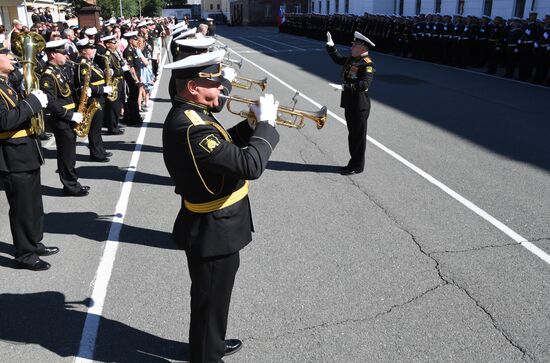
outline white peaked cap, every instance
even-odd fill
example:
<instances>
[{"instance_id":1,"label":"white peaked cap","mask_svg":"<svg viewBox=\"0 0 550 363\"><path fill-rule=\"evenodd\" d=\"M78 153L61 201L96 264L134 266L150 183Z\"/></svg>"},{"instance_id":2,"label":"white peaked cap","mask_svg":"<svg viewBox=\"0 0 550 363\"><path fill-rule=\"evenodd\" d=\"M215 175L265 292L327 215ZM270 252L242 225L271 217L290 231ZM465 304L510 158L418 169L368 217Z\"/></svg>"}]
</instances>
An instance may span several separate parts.
<instances>
[{"instance_id":1,"label":"white peaked cap","mask_svg":"<svg viewBox=\"0 0 550 363\"><path fill-rule=\"evenodd\" d=\"M354 36L354 40L358 40L363 42L374 47L375 47L375 45L370 39L359 32L357 31L355 31Z\"/></svg>"},{"instance_id":2,"label":"white peaked cap","mask_svg":"<svg viewBox=\"0 0 550 363\"><path fill-rule=\"evenodd\" d=\"M213 38L209 37L207 38L202 38L184 39L176 40L176 43L183 46L200 49L205 49L214 44L216 40Z\"/></svg>"},{"instance_id":3,"label":"white peaked cap","mask_svg":"<svg viewBox=\"0 0 550 363\"><path fill-rule=\"evenodd\" d=\"M192 35L197 33L196 32L197 28L195 27L196 28L189 29L183 32L175 38L173 39L175 40L184 38Z\"/></svg>"},{"instance_id":4,"label":"white peaked cap","mask_svg":"<svg viewBox=\"0 0 550 363\"><path fill-rule=\"evenodd\" d=\"M226 53L226 50L216 50L218 51L209 52L196 55L189 56L181 60L164 65L163 68L176 70L179 69L183 69L199 67L207 66L217 64L221 62Z\"/></svg>"},{"instance_id":5,"label":"white peaked cap","mask_svg":"<svg viewBox=\"0 0 550 363\"><path fill-rule=\"evenodd\" d=\"M46 49L53 49L58 48L65 45L66 44L68 40L66 39L59 39L61 40L56 40L47 42L46 45Z\"/></svg>"},{"instance_id":6,"label":"white peaked cap","mask_svg":"<svg viewBox=\"0 0 550 363\"><path fill-rule=\"evenodd\" d=\"M97 34L98 31L97 31L96 27L92 27L87 29L86 28L85 34L88 35L92 36Z\"/></svg>"}]
</instances>

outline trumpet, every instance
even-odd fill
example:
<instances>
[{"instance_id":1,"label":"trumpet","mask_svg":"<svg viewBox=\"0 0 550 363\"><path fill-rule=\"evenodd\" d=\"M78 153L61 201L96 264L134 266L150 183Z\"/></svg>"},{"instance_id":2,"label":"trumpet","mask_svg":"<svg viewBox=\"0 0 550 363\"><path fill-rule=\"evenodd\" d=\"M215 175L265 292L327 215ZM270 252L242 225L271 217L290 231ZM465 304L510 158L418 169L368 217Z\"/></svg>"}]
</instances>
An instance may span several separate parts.
<instances>
[{"instance_id":1,"label":"trumpet","mask_svg":"<svg viewBox=\"0 0 550 363\"><path fill-rule=\"evenodd\" d=\"M243 63L243 59L242 58L238 61L233 59L227 58L223 58L222 60L222 64L229 67L238 67L239 69L241 68Z\"/></svg>"},{"instance_id":2,"label":"trumpet","mask_svg":"<svg viewBox=\"0 0 550 363\"><path fill-rule=\"evenodd\" d=\"M263 92L266 89L267 85L267 77L261 80L257 80L237 75L235 79L231 82L232 85L238 88L245 89L249 89L254 85L258 86Z\"/></svg>"},{"instance_id":3,"label":"trumpet","mask_svg":"<svg viewBox=\"0 0 550 363\"><path fill-rule=\"evenodd\" d=\"M298 110L293 107L283 106L280 105L277 110L277 114L276 123L290 128L300 129L304 127L306 118L315 122L318 130L322 129L327 120L327 107L324 106L317 111L306 111ZM237 102L250 105L259 103L255 100L238 96L226 96L222 94L218 96L227 100L227 110L231 113L240 116L244 118L255 119L255 114L249 110L234 110L232 107L232 102Z\"/></svg>"}]
</instances>

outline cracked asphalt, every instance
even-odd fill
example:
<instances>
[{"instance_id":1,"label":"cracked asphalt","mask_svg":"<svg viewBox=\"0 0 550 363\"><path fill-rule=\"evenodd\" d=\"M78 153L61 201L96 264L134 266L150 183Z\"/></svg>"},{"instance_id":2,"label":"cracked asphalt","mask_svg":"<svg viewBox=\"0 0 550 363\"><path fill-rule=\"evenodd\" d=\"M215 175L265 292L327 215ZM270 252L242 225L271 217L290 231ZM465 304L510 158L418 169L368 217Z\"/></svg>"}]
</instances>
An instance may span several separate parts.
<instances>
[{"instance_id":1,"label":"cracked asphalt","mask_svg":"<svg viewBox=\"0 0 550 363\"><path fill-rule=\"evenodd\" d=\"M365 173L350 177L339 176L338 169L347 163L347 128L331 116L321 131L309 120L301 131L278 127L282 137L262 178L252 183L250 195L256 232L253 243L243 250L230 312L228 337L243 339L244 348L225 362L550 362L550 266L462 204L369 141ZM372 52L377 71L370 91L372 104L368 135L408 160L546 252L550 254L550 174L550 150L547 106L550 90L486 75ZM41 274L12 269L10 236L5 198L0 205L0 362L70 362L77 353L95 276L139 130L129 126L123 136L104 136L105 144L115 154L109 164L87 162L87 147L79 143L77 167L82 183L93 187L88 198L62 198L55 167L55 145L46 149L47 164L42 168L46 244L60 246L61 253L48 259L53 269ZM185 362L189 311L189 283L185 255L169 241L179 202L162 161L161 136L163 121L170 107L167 72L163 73L137 168L106 297L93 357L96 362ZM338 95L327 83L339 83L340 66L333 64L324 50L324 42L280 33L271 28L218 28L219 39L234 51L230 58L246 57L240 73L255 80L266 77L260 66L343 119ZM268 74L268 90L284 105L289 105L294 92ZM218 117L228 126L239 120L225 110ZM316 106L300 97L296 108L315 111ZM255 98L260 92L234 89L233 94Z\"/></svg>"}]
</instances>

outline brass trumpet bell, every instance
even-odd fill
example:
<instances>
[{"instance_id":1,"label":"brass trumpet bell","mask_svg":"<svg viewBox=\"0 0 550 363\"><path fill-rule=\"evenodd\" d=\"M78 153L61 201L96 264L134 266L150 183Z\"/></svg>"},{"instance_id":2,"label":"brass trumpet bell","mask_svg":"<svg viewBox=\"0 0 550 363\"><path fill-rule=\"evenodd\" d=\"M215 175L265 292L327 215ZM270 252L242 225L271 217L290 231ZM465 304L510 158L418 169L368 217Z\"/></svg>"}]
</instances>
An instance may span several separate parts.
<instances>
[{"instance_id":1,"label":"brass trumpet bell","mask_svg":"<svg viewBox=\"0 0 550 363\"><path fill-rule=\"evenodd\" d=\"M258 86L263 92L267 87L267 77L261 80L257 80L237 75L237 77L233 80L231 84L235 87L243 89L249 89L254 85Z\"/></svg>"},{"instance_id":2,"label":"brass trumpet bell","mask_svg":"<svg viewBox=\"0 0 550 363\"><path fill-rule=\"evenodd\" d=\"M277 110L277 116L276 123L290 128L300 129L304 127L305 123L305 118L315 122L318 130L322 129L327 120L327 107L324 106L317 111L307 111L299 110L289 107L280 105ZM235 110L232 105L235 102L241 103L249 105L253 104L257 104L258 101L240 96L227 96L220 94L219 97L227 99L227 108L230 113L240 116L244 118L255 119L254 113L249 110Z\"/></svg>"}]
</instances>

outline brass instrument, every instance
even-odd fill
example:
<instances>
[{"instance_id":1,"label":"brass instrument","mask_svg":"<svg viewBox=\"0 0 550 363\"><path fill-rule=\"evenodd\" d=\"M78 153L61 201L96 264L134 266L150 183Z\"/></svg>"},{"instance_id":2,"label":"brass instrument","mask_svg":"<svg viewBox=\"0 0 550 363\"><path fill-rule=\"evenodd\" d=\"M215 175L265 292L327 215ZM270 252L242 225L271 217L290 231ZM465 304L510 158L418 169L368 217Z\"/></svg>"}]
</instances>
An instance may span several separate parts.
<instances>
[{"instance_id":1,"label":"brass instrument","mask_svg":"<svg viewBox=\"0 0 550 363\"><path fill-rule=\"evenodd\" d=\"M112 77L111 72L111 67L110 63L111 61L110 56L98 54L97 55L104 58L105 62L105 68L104 72L105 76L105 82L107 86L111 86L112 90L111 94L106 96L106 99L111 102L117 101L118 97L118 84L121 78L117 77Z\"/></svg>"},{"instance_id":2,"label":"brass instrument","mask_svg":"<svg viewBox=\"0 0 550 363\"><path fill-rule=\"evenodd\" d=\"M238 61L233 59L227 58L223 58L222 60L222 64L229 67L238 67L239 69L241 68L243 63L243 59L242 58Z\"/></svg>"},{"instance_id":3,"label":"brass instrument","mask_svg":"<svg viewBox=\"0 0 550 363\"><path fill-rule=\"evenodd\" d=\"M21 32L15 39L13 43L14 48L21 56L19 61L22 65L23 73L23 83L25 91L25 95L27 96L34 90L40 90L39 80L35 72L36 64L36 55L45 48L46 43L43 37L39 34L35 32ZM31 129L36 135L43 133L45 129L44 118L43 111L31 117Z\"/></svg>"},{"instance_id":4,"label":"brass instrument","mask_svg":"<svg viewBox=\"0 0 550 363\"><path fill-rule=\"evenodd\" d=\"M78 137L86 137L89 133L92 121L95 114L100 108L101 110L101 106L97 99L94 99L92 103L88 106L87 104L89 99L87 91L89 89L91 73L91 65L84 59L81 60L80 67L86 67L82 72L84 76L82 84L81 93L78 108L76 112L81 113L83 117L82 122L75 125L73 129Z\"/></svg>"},{"instance_id":5,"label":"brass instrument","mask_svg":"<svg viewBox=\"0 0 550 363\"><path fill-rule=\"evenodd\" d=\"M238 88L245 89L249 89L254 85L258 86L263 92L266 89L267 85L267 77L261 80L257 80L237 75L235 79L231 82L232 85Z\"/></svg>"},{"instance_id":6,"label":"brass instrument","mask_svg":"<svg viewBox=\"0 0 550 363\"><path fill-rule=\"evenodd\" d=\"M322 129L326 122L327 118L327 107L323 106L320 110L311 112L307 111L298 110L293 107L283 106L278 105L276 122L277 124L292 128L300 129L304 127L306 118L315 122L318 130ZM238 96L226 96L220 93L219 97L227 99L227 110L233 114L238 115L244 118L256 119L254 113L247 110L236 111L232 109L231 105L233 101L247 104L249 105L259 103L255 100ZM284 117L286 115L294 118L292 121Z\"/></svg>"}]
</instances>

